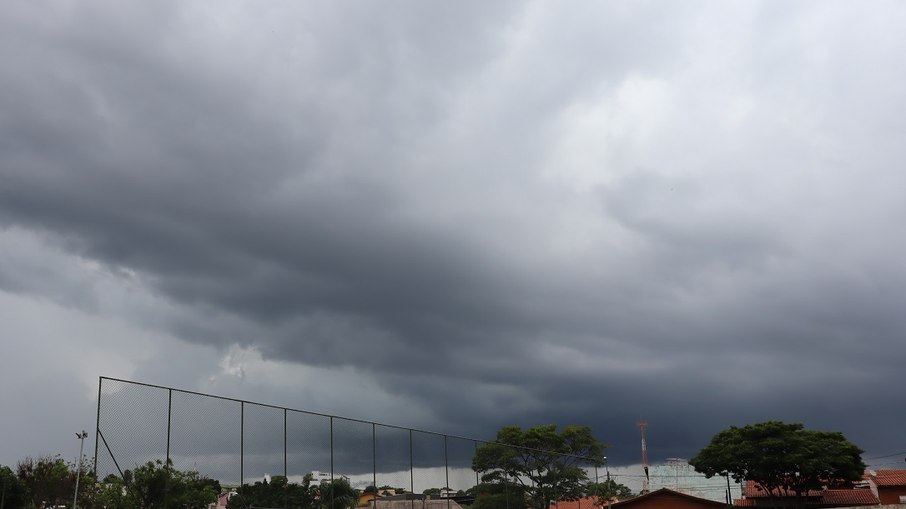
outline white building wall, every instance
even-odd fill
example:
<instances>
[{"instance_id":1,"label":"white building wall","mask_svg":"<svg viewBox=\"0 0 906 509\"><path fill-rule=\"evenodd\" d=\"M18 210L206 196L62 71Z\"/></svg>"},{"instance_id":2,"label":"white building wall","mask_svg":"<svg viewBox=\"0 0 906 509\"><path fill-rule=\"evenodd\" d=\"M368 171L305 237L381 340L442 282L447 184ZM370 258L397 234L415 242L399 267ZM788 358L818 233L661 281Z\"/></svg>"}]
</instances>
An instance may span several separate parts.
<instances>
[{"instance_id":1,"label":"white building wall","mask_svg":"<svg viewBox=\"0 0 906 509\"><path fill-rule=\"evenodd\" d=\"M726 478L716 476L709 479L702 474L695 471L693 467L685 459L677 458L669 458L666 462L649 466L649 488L651 492L661 488L668 488L682 493L720 502L725 502L726 498L727 482ZM730 479L730 491L733 500L742 498L742 486Z\"/></svg>"}]
</instances>

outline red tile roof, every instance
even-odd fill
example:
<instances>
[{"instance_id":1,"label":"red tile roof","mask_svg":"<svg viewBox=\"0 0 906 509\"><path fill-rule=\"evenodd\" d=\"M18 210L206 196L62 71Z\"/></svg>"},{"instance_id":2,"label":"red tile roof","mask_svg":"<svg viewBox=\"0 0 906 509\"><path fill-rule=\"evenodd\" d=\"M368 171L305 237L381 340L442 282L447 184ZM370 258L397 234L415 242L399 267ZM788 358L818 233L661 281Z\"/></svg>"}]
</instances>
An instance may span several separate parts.
<instances>
[{"instance_id":1,"label":"red tile roof","mask_svg":"<svg viewBox=\"0 0 906 509\"><path fill-rule=\"evenodd\" d=\"M906 470L876 470L874 474L869 477L877 486L881 487L906 486Z\"/></svg>"},{"instance_id":2,"label":"red tile roof","mask_svg":"<svg viewBox=\"0 0 906 509\"><path fill-rule=\"evenodd\" d=\"M835 506L840 507L866 505L878 505L879 501L872 491L867 489L828 489L824 490L810 490L805 496L810 499L806 502L809 506L829 507ZM756 506L758 499L772 497L769 493L762 489L753 481L747 479L744 489L744 498L733 502L735 506ZM779 496L784 497L794 497L796 492L786 490Z\"/></svg>"},{"instance_id":3,"label":"red tile roof","mask_svg":"<svg viewBox=\"0 0 906 509\"><path fill-rule=\"evenodd\" d=\"M660 499L670 501L670 499L674 499L681 498L694 503L700 507L706 507L714 509L724 509L727 504L711 500L676 491L666 488L660 488L660 489L628 499L617 502L611 504L610 509L627 509L642 504L642 508L646 502Z\"/></svg>"},{"instance_id":4,"label":"red tile roof","mask_svg":"<svg viewBox=\"0 0 906 509\"><path fill-rule=\"evenodd\" d=\"M754 481L750 480L746 480L744 485L743 494L745 498L763 498L780 496L781 497L791 497L796 495L794 490L782 490L777 494L772 494L763 489L763 488ZM811 490L807 493L803 495L807 497L817 497L821 495L821 491Z\"/></svg>"},{"instance_id":5,"label":"red tile roof","mask_svg":"<svg viewBox=\"0 0 906 509\"><path fill-rule=\"evenodd\" d=\"M572 501L560 501L549 504L551 509L588 509L601 508L602 506L597 497L587 497Z\"/></svg>"},{"instance_id":6,"label":"red tile roof","mask_svg":"<svg viewBox=\"0 0 906 509\"><path fill-rule=\"evenodd\" d=\"M877 497L869 489L831 489L822 491L821 500L821 505L826 506L830 505L845 506L868 505L876 505L880 503Z\"/></svg>"}]
</instances>

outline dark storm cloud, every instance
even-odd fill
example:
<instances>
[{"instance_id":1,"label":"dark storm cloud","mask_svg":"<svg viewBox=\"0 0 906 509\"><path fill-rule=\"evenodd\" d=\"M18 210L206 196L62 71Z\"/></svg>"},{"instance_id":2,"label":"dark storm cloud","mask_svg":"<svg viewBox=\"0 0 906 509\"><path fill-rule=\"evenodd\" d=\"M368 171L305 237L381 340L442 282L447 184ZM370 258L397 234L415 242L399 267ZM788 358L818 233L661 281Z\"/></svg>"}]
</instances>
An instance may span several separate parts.
<instances>
[{"instance_id":1,"label":"dark storm cloud","mask_svg":"<svg viewBox=\"0 0 906 509\"><path fill-rule=\"evenodd\" d=\"M863 447L885 451L893 435L869 432L862 422L869 415L891 433L904 418L880 404L902 381L904 279L898 221L906 211L901 196L902 125L885 113L903 105L902 71L885 64L904 45L890 17L861 12L863 24L837 37L849 14L840 4L799 9L785 18L769 8L721 9L714 24L706 8L670 11L650 6L571 12L541 3L525 5L307 5L254 10L242 5L167 4L41 10L24 2L4 6L0 110L0 223L9 230L39 231L43 241L136 281L181 312L152 325L193 344L251 346L266 358L373 375L382 388L432 410L423 424L450 432L486 436L502 423L589 422L623 462L634 461L633 424L641 415L651 422L653 456L688 455L725 425L779 417L845 431ZM0 283L7 292L49 296L69 306L87 308L95 288L50 290L62 276L21 276L27 253L0 267ZM859 38L892 39L880 47ZM836 411L841 399L852 411Z\"/></svg>"}]
</instances>

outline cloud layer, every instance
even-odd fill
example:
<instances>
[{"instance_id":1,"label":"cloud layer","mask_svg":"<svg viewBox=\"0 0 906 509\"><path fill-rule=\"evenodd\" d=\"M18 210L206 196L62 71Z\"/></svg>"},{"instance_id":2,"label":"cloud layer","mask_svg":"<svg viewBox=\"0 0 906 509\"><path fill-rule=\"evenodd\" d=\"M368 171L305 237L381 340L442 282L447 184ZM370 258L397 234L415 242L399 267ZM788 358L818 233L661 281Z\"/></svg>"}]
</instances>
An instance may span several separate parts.
<instances>
[{"instance_id":1,"label":"cloud layer","mask_svg":"<svg viewBox=\"0 0 906 509\"><path fill-rule=\"evenodd\" d=\"M0 451L3 464L35 451L54 430L31 427L44 399L90 423L94 377L107 374L464 435L489 436L502 424L590 423L617 465L636 462L635 420L650 421L652 457L690 456L724 426L777 418L843 431L860 446L877 454L902 450L904 321L906 270L902 262L904 126L904 7L895 3L855 6L841 2L718 4L597 4L568 9L552 3L420 4L173 2L41 6L16 1L0 6L0 229L0 294L5 327L4 398L24 418L1 429L27 438ZM311 387L327 379L331 397ZM26 380L28 390L12 390L13 380Z\"/></svg>"}]
</instances>

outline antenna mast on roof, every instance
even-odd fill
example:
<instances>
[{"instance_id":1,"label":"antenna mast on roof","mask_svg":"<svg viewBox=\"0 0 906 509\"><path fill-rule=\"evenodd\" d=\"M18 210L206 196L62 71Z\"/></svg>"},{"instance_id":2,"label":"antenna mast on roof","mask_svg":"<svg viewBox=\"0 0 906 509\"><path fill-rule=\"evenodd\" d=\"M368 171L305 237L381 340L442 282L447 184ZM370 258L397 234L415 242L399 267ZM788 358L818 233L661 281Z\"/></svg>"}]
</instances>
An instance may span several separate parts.
<instances>
[{"instance_id":1,"label":"antenna mast on roof","mask_svg":"<svg viewBox=\"0 0 906 509\"><path fill-rule=\"evenodd\" d=\"M649 468L647 454L646 429L647 425L646 421L641 420L637 422L637 424L640 430L642 458L642 464L645 476L643 479L643 484L641 493L644 494L649 492Z\"/></svg>"}]
</instances>

